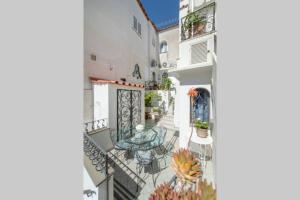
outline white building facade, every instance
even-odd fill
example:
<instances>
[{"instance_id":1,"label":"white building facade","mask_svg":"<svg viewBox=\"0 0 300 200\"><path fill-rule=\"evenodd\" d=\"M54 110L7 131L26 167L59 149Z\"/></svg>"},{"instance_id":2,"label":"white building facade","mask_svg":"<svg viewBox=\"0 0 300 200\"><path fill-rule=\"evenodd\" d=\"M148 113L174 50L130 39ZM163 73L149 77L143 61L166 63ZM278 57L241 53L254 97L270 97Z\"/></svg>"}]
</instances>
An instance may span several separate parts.
<instances>
[{"instance_id":1,"label":"white building facade","mask_svg":"<svg viewBox=\"0 0 300 200\"><path fill-rule=\"evenodd\" d=\"M159 61L158 46L158 38L157 31L155 26L148 17L141 4L138 0L85 0L84 3L85 14L84 19L84 104L84 121L91 121L95 119L94 113L93 86L90 79L91 77L108 80L113 80L136 84L143 84L147 81L153 79L153 71L155 74L155 81L159 75L158 65Z\"/></svg>"},{"instance_id":2,"label":"white building facade","mask_svg":"<svg viewBox=\"0 0 300 200\"><path fill-rule=\"evenodd\" d=\"M144 97L145 87L145 81L158 81L160 71L158 67L159 61L159 50L157 28L149 18L142 5L139 0L85 0L84 3L84 122L88 122L105 119L105 125L111 129L117 130L131 128L140 123L145 123ZM85 160L84 165L84 174L85 178L84 189L86 190L90 189L96 192L94 199L107 199L109 193L108 199L113 199L113 187L112 183L113 177L109 178L109 183L107 186L101 173L95 171L95 166L84 156ZM98 142L104 142L103 135L109 135L107 129L91 137L102 137ZM92 181L95 187L92 187L91 182ZM106 138L108 142L110 138Z\"/></svg>"},{"instance_id":3,"label":"white building facade","mask_svg":"<svg viewBox=\"0 0 300 200\"><path fill-rule=\"evenodd\" d=\"M178 36L179 46L179 58L177 61L177 67L172 69L168 70L169 76L172 77L178 81L176 85L175 110L174 123L179 126L179 143L180 147L188 147L190 142L194 142L195 137L197 141L196 131L192 124L194 120L199 118L210 123L210 136L215 137L215 127L214 125L216 121L215 109L215 92L216 88L215 84L216 78L216 41L215 18L215 5L214 1L194 0L180 0L179 23L179 32ZM205 101L198 101L195 106L191 102L191 98L187 95L190 88L198 89L199 93L204 94ZM199 19L196 23L189 23L190 18L191 16L196 17Z\"/></svg>"}]
</instances>

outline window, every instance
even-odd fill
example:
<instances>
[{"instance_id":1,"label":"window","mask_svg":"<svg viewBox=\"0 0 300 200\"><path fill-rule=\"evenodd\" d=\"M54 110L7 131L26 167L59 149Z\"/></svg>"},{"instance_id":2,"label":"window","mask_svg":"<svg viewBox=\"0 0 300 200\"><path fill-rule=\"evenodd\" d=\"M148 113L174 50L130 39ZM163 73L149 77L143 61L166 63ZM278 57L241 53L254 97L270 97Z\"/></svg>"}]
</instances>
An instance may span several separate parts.
<instances>
[{"instance_id":1,"label":"window","mask_svg":"<svg viewBox=\"0 0 300 200\"><path fill-rule=\"evenodd\" d=\"M195 97L190 97L194 99L191 100L191 122L192 122L197 119L199 119L202 121L209 122L210 108L210 96L209 92L205 89L201 88L197 88L198 95Z\"/></svg>"},{"instance_id":2,"label":"window","mask_svg":"<svg viewBox=\"0 0 300 200\"><path fill-rule=\"evenodd\" d=\"M155 38L152 38L152 44L154 48L155 46Z\"/></svg>"},{"instance_id":3,"label":"window","mask_svg":"<svg viewBox=\"0 0 300 200\"><path fill-rule=\"evenodd\" d=\"M160 45L160 53L164 53L168 51L168 46L166 41L163 41Z\"/></svg>"},{"instance_id":4,"label":"window","mask_svg":"<svg viewBox=\"0 0 300 200\"><path fill-rule=\"evenodd\" d=\"M134 15L133 18L133 26L134 30L138 31L137 30L137 19Z\"/></svg>"},{"instance_id":5,"label":"window","mask_svg":"<svg viewBox=\"0 0 300 200\"><path fill-rule=\"evenodd\" d=\"M141 23L139 22L138 21L136 17L134 15L133 18L133 28L138 35L141 36L142 31L141 28Z\"/></svg>"},{"instance_id":6,"label":"window","mask_svg":"<svg viewBox=\"0 0 300 200\"><path fill-rule=\"evenodd\" d=\"M141 25L142 24L138 23L138 34L141 35Z\"/></svg>"}]
</instances>

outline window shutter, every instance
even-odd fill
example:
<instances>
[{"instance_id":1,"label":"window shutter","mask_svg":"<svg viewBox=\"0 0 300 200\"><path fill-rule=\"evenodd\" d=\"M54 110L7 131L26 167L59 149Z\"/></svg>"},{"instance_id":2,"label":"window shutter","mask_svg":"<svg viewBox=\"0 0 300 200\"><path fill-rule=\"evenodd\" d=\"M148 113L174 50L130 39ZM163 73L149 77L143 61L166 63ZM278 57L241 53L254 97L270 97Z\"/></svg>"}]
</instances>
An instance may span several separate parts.
<instances>
[{"instance_id":1,"label":"window shutter","mask_svg":"<svg viewBox=\"0 0 300 200\"><path fill-rule=\"evenodd\" d=\"M138 23L138 32L141 36L141 25L142 24Z\"/></svg>"},{"instance_id":2,"label":"window shutter","mask_svg":"<svg viewBox=\"0 0 300 200\"><path fill-rule=\"evenodd\" d=\"M191 64L201 63L203 62L207 62L207 41L203 42L200 43L196 44L195 44L191 46Z\"/></svg>"},{"instance_id":3,"label":"window shutter","mask_svg":"<svg viewBox=\"0 0 300 200\"><path fill-rule=\"evenodd\" d=\"M134 15L133 17L133 27L136 31L137 29L137 19Z\"/></svg>"}]
</instances>

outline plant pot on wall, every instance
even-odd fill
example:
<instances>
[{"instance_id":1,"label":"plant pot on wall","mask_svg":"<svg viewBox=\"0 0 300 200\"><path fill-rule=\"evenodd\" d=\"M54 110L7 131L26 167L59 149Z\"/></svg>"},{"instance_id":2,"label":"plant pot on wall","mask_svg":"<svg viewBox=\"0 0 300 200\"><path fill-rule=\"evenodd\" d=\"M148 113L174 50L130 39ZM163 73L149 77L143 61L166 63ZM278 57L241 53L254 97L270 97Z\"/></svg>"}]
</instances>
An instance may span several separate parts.
<instances>
[{"instance_id":1,"label":"plant pot on wall","mask_svg":"<svg viewBox=\"0 0 300 200\"><path fill-rule=\"evenodd\" d=\"M205 138L208 136L208 129L196 128L196 132L198 137Z\"/></svg>"},{"instance_id":2,"label":"plant pot on wall","mask_svg":"<svg viewBox=\"0 0 300 200\"><path fill-rule=\"evenodd\" d=\"M201 35L203 32L205 25L205 23L203 22L196 22L195 24L194 22L193 29L193 34L196 35Z\"/></svg>"}]
</instances>

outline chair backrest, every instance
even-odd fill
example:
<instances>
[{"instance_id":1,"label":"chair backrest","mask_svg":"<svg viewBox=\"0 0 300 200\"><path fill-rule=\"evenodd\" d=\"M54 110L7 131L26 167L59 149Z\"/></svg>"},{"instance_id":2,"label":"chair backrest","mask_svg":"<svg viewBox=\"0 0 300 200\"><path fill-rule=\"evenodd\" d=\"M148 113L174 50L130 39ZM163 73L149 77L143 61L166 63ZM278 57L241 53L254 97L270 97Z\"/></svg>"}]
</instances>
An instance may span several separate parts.
<instances>
[{"instance_id":1,"label":"chair backrest","mask_svg":"<svg viewBox=\"0 0 300 200\"><path fill-rule=\"evenodd\" d=\"M136 158L139 164L150 164L153 159L153 157L151 151L146 151L138 150L140 151L136 151Z\"/></svg>"}]
</instances>

